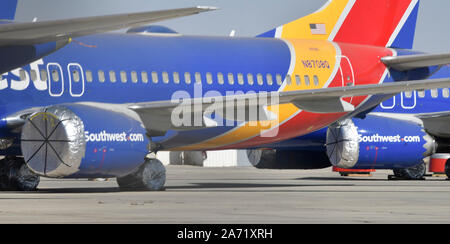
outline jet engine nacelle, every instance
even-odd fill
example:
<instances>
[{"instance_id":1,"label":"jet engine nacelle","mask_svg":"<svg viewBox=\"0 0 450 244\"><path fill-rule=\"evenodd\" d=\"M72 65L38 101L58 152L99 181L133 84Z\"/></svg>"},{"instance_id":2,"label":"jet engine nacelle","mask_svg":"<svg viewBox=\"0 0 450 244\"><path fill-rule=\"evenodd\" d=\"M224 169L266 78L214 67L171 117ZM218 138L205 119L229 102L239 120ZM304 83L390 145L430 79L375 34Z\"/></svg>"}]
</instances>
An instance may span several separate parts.
<instances>
[{"instance_id":1,"label":"jet engine nacelle","mask_svg":"<svg viewBox=\"0 0 450 244\"><path fill-rule=\"evenodd\" d=\"M327 133L326 145L328 157L333 165L341 168L364 169L370 168L377 169L386 169L407 168L412 167L424 162L424 159L433 154L436 149L436 142L430 135L426 133L421 125L414 122L371 115L369 115L364 119L349 119L329 126Z\"/></svg>"},{"instance_id":2,"label":"jet engine nacelle","mask_svg":"<svg viewBox=\"0 0 450 244\"><path fill-rule=\"evenodd\" d=\"M288 150L281 150L269 149L265 150L255 149L253 150L247 150L247 155L250 162L253 166L259 169L319 169L328 167L332 166L325 152L321 151Z\"/></svg>"},{"instance_id":3,"label":"jet engine nacelle","mask_svg":"<svg viewBox=\"0 0 450 244\"><path fill-rule=\"evenodd\" d=\"M146 133L140 122L129 115L118 112L85 105L64 105L45 108L29 116L21 132L21 148L24 159L30 169L38 175L57 178L66 177L76 178L113 177L126 175L141 165L149 151L148 147L149 143Z\"/></svg>"}]
</instances>

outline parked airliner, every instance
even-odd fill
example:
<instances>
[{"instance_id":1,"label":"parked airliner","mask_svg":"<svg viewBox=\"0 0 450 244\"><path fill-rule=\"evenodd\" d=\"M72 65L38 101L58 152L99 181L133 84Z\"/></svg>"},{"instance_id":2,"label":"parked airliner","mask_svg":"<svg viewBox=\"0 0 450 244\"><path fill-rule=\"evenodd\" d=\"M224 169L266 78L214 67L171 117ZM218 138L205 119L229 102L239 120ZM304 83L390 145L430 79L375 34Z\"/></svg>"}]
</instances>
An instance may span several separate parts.
<instances>
[{"instance_id":1,"label":"parked airliner","mask_svg":"<svg viewBox=\"0 0 450 244\"><path fill-rule=\"evenodd\" d=\"M316 169L334 166L349 169L392 169L398 178L415 180L422 179L427 172L427 165L433 157L450 157L449 111L450 93L450 88L443 88L401 93L383 102L376 107L365 111L349 119L342 120L318 131L303 136L272 144L261 145L256 148L247 150L251 163L258 168L285 169ZM450 77L450 66L447 65L438 70L429 78L434 79ZM450 179L450 159L444 169Z\"/></svg>"}]
</instances>

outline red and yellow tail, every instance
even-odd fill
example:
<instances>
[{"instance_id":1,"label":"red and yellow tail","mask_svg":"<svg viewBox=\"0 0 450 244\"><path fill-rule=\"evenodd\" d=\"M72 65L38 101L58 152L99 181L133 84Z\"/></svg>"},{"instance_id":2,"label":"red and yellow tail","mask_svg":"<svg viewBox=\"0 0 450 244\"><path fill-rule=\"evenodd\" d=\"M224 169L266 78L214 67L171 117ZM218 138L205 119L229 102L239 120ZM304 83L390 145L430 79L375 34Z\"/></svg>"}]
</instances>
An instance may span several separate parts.
<instances>
[{"instance_id":1,"label":"red and yellow tail","mask_svg":"<svg viewBox=\"0 0 450 244\"><path fill-rule=\"evenodd\" d=\"M413 44L419 5L419 0L329 0L321 9L314 13L305 17L279 27L259 36L262 37L271 37L291 39L303 39L326 40L337 42L390 47L411 49Z\"/></svg>"}]
</instances>

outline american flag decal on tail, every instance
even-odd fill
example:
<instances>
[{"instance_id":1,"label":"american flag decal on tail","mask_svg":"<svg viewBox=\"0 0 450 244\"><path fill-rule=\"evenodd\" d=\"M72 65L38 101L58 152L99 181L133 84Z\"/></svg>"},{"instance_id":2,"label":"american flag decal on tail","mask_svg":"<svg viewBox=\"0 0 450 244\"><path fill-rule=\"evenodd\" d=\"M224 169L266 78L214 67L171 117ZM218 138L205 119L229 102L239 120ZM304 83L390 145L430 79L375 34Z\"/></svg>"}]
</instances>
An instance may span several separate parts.
<instances>
[{"instance_id":1,"label":"american flag decal on tail","mask_svg":"<svg viewBox=\"0 0 450 244\"><path fill-rule=\"evenodd\" d=\"M324 24L310 24L311 34L316 35L325 35L327 34L326 29L326 25Z\"/></svg>"}]
</instances>

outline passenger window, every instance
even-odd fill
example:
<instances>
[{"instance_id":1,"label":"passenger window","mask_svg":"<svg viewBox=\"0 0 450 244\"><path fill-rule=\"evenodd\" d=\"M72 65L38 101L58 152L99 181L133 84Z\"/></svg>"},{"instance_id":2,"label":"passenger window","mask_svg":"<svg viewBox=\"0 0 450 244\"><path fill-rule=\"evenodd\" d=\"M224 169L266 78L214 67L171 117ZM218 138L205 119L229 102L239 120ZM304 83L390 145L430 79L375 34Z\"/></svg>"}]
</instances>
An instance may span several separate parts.
<instances>
[{"instance_id":1,"label":"passenger window","mask_svg":"<svg viewBox=\"0 0 450 244\"><path fill-rule=\"evenodd\" d=\"M301 86L301 79L299 75L295 75L296 82L297 86Z\"/></svg>"},{"instance_id":2,"label":"passenger window","mask_svg":"<svg viewBox=\"0 0 450 244\"><path fill-rule=\"evenodd\" d=\"M52 78L54 82L59 82L60 78L59 73L57 70L52 70ZM21 79L23 78L21 77L20 77ZM21 75L22 77L22 72Z\"/></svg>"},{"instance_id":3,"label":"passenger window","mask_svg":"<svg viewBox=\"0 0 450 244\"><path fill-rule=\"evenodd\" d=\"M125 71L121 71L120 74L120 78L122 83L126 83L127 81L127 75Z\"/></svg>"},{"instance_id":4,"label":"passenger window","mask_svg":"<svg viewBox=\"0 0 450 244\"><path fill-rule=\"evenodd\" d=\"M244 85L244 77L242 73L239 73L238 76L238 82L240 85Z\"/></svg>"},{"instance_id":5,"label":"passenger window","mask_svg":"<svg viewBox=\"0 0 450 244\"><path fill-rule=\"evenodd\" d=\"M413 92L412 91L408 91L404 93L406 98L412 98L413 94Z\"/></svg>"},{"instance_id":6,"label":"passenger window","mask_svg":"<svg viewBox=\"0 0 450 244\"><path fill-rule=\"evenodd\" d=\"M148 79L148 73L144 71L142 72L141 73L142 82L146 84L146 82L147 84L149 80Z\"/></svg>"},{"instance_id":7,"label":"passenger window","mask_svg":"<svg viewBox=\"0 0 450 244\"><path fill-rule=\"evenodd\" d=\"M218 83L221 85L225 84L224 83L224 77L222 73L218 73L217 77L218 75Z\"/></svg>"},{"instance_id":8,"label":"passenger window","mask_svg":"<svg viewBox=\"0 0 450 244\"><path fill-rule=\"evenodd\" d=\"M433 89L432 88L431 93L432 98L437 98L438 96L438 90L437 89Z\"/></svg>"},{"instance_id":9,"label":"passenger window","mask_svg":"<svg viewBox=\"0 0 450 244\"><path fill-rule=\"evenodd\" d=\"M314 84L315 86L319 86L319 79L317 75L314 75L313 80L314 80Z\"/></svg>"},{"instance_id":10,"label":"passenger window","mask_svg":"<svg viewBox=\"0 0 450 244\"><path fill-rule=\"evenodd\" d=\"M87 82L93 82L93 78L92 71L88 70L86 72L86 78Z\"/></svg>"},{"instance_id":11,"label":"passenger window","mask_svg":"<svg viewBox=\"0 0 450 244\"><path fill-rule=\"evenodd\" d=\"M254 79L253 74L248 74L247 76L248 84L250 85L254 85Z\"/></svg>"},{"instance_id":12,"label":"passenger window","mask_svg":"<svg viewBox=\"0 0 450 244\"><path fill-rule=\"evenodd\" d=\"M37 72L34 70L30 70L30 77L33 82L37 80Z\"/></svg>"},{"instance_id":13,"label":"passenger window","mask_svg":"<svg viewBox=\"0 0 450 244\"><path fill-rule=\"evenodd\" d=\"M169 82L169 76L168 72L163 72L162 75L162 79L165 84L168 84Z\"/></svg>"},{"instance_id":14,"label":"passenger window","mask_svg":"<svg viewBox=\"0 0 450 244\"><path fill-rule=\"evenodd\" d=\"M287 85L291 85L292 83L292 79L290 75L288 74L286 77Z\"/></svg>"},{"instance_id":15,"label":"passenger window","mask_svg":"<svg viewBox=\"0 0 450 244\"><path fill-rule=\"evenodd\" d=\"M191 84L192 80L191 82L191 76L189 72L185 72L184 76L185 78L185 83L187 84Z\"/></svg>"},{"instance_id":16,"label":"passenger window","mask_svg":"<svg viewBox=\"0 0 450 244\"><path fill-rule=\"evenodd\" d=\"M105 82L106 78L105 80L105 75L104 71L101 70L99 71L98 72L99 81L102 83Z\"/></svg>"},{"instance_id":17,"label":"passenger window","mask_svg":"<svg viewBox=\"0 0 450 244\"><path fill-rule=\"evenodd\" d=\"M259 85L263 85L264 83L263 77L262 74L257 74L257 81Z\"/></svg>"},{"instance_id":18,"label":"passenger window","mask_svg":"<svg viewBox=\"0 0 450 244\"><path fill-rule=\"evenodd\" d=\"M272 84L273 86L273 76L271 74L267 74L266 76L267 82L267 84L271 86Z\"/></svg>"},{"instance_id":19,"label":"passenger window","mask_svg":"<svg viewBox=\"0 0 450 244\"><path fill-rule=\"evenodd\" d=\"M304 76L305 84L306 86L310 86L310 77L307 75Z\"/></svg>"},{"instance_id":20,"label":"passenger window","mask_svg":"<svg viewBox=\"0 0 450 244\"><path fill-rule=\"evenodd\" d=\"M42 81L47 81L48 77L47 71L43 69L41 69L40 72L40 76Z\"/></svg>"},{"instance_id":21,"label":"passenger window","mask_svg":"<svg viewBox=\"0 0 450 244\"><path fill-rule=\"evenodd\" d=\"M72 73L72 77L74 82L79 82L80 80L80 74L78 70L73 70Z\"/></svg>"},{"instance_id":22,"label":"passenger window","mask_svg":"<svg viewBox=\"0 0 450 244\"><path fill-rule=\"evenodd\" d=\"M113 83L115 83L117 80L115 71L110 71L109 74L110 81Z\"/></svg>"},{"instance_id":23,"label":"passenger window","mask_svg":"<svg viewBox=\"0 0 450 244\"><path fill-rule=\"evenodd\" d=\"M450 92L449 88L444 88L442 91L444 99L445 98L449 98L450 96Z\"/></svg>"},{"instance_id":24,"label":"passenger window","mask_svg":"<svg viewBox=\"0 0 450 244\"><path fill-rule=\"evenodd\" d=\"M208 72L207 74L206 72L206 75L207 83L211 85L213 82L212 74Z\"/></svg>"},{"instance_id":25,"label":"passenger window","mask_svg":"<svg viewBox=\"0 0 450 244\"><path fill-rule=\"evenodd\" d=\"M25 81L27 77L26 72L24 69L20 69L19 72L19 77L21 81ZM56 70L55 71L58 73Z\"/></svg>"},{"instance_id":26,"label":"passenger window","mask_svg":"<svg viewBox=\"0 0 450 244\"><path fill-rule=\"evenodd\" d=\"M180 82L180 77L178 72L174 72L173 75L173 79L175 84L179 84Z\"/></svg>"},{"instance_id":27,"label":"passenger window","mask_svg":"<svg viewBox=\"0 0 450 244\"><path fill-rule=\"evenodd\" d=\"M419 98L424 98L425 96L425 91L421 90L423 91L418 91L418 94Z\"/></svg>"},{"instance_id":28,"label":"passenger window","mask_svg":"<svg viewBox=\"0 0 450 244\"><path fill-rule=\"evenodd\" d=\"M229 73L228 76L228 82L230 85L234 85L234 75L231 73Z\"/></svg>"},{"instance_id":29,"label":"passenger window","mask_svg":"<svg viewBox=\"0 0 450 244\"><path fill-rule=\"evenodd\" d=\"M201 74L198 72L196 72L195 75L195 82L200 84L201 82L202 84Z\"/></svg>"},{"instance_id":30,"label":"passenger window","mask_svg":"<svg viewBox=\"0 0 450 244\"><path fill-rule=\"evenodd\" d=\"M282 83L282 77L279 73L278 75L277 73L276 78L277 85L280 85L281 87Z\"/></svg>"},{"instance_id":31,"label":"passenger window","mask_svg":"<svg viewBox=\"0 0 450 244\"><path fill-rule=\"evenodd\" d=\"M131 74L131 80L133 83L137 83L138 81L138 76L136 71L133 71L129 74ZM126 79L126 74L125 77Z\"/></svg>"},{"instance_id":32,"label":"passenger window","mask_svg":"<svg viewBox=\"0 0 450 244\"><path fill-rule=\"evenodd\" d=\"M156 84L159 82L158 77L158 73L155 71L154 70L151 74L152 78L152 82Z\"/></svg>"}]
</instances>

